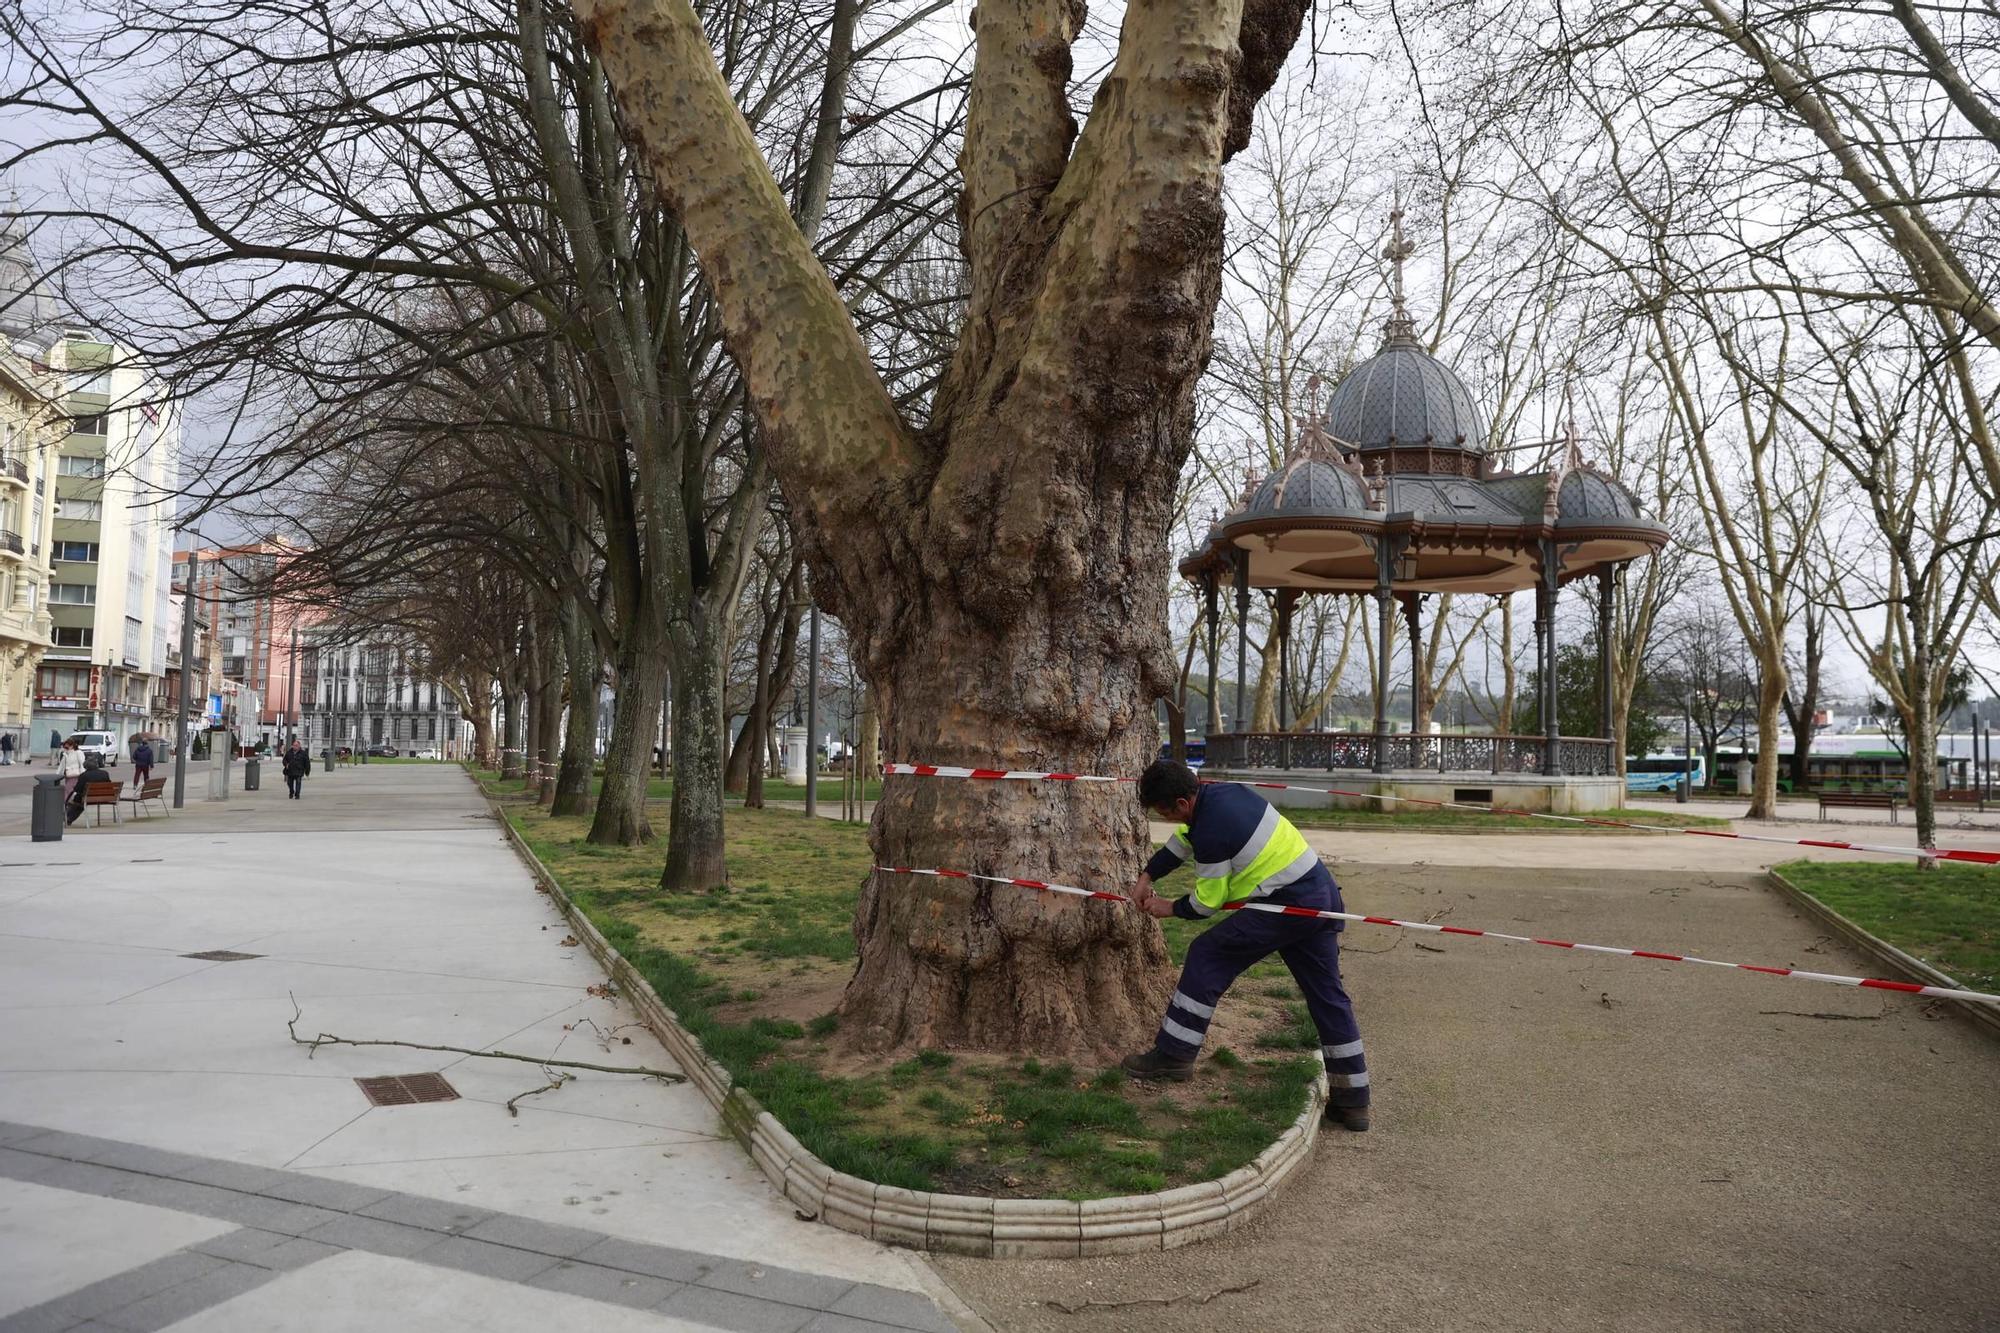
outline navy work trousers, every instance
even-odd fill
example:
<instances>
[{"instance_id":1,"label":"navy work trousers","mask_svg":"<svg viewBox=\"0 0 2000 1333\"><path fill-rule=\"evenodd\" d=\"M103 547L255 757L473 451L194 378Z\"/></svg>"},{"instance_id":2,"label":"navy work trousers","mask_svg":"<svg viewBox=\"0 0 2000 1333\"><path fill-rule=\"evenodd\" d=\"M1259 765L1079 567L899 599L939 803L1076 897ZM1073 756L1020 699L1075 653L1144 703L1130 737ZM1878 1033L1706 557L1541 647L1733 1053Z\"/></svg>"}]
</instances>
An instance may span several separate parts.
<instances>
[{"instance_id":1,"label":"navy work trousers","mask_svg":"<svg viewBox=\"0 0 2000 1333\"><path fill-rule=\"evenodd\" d=\"M1275 952L1281 957L1302 991L1317 1030L1328 1075L1330 1104L1348 1107L1369 1105L1369 1080L1362 1043L1350 999L1340 982L1338 952L1339 922L1238 909L1211 926L1190 945L1178 986L1163 1020L1157 1043L1161 1052L1181 1060L1197 1056L1220 998L1243 971ZM1343 912L1338 886L1323 864L1302 879L1261 901Z\"/></svg>"}]
</instances>

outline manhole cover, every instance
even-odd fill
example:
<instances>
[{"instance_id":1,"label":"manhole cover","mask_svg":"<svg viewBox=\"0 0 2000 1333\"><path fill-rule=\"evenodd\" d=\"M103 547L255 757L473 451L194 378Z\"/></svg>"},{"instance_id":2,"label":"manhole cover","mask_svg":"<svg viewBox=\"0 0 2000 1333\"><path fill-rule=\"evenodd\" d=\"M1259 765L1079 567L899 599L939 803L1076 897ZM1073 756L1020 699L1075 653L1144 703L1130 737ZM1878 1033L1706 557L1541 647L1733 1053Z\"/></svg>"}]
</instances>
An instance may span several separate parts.
<instances>
[{"instance_id":1,"label":"manhole cover","mask_svg":"<svg viewBox=\"0 0 2000 1333\"><path fill-rule=\"evenodd\" d=\"M354 1080L374 1106L390 1106L440 1102L458 1099L459 1095L441 1074L425 1073L412 1075L359 1078Z\"/></svg>"},{"instance_id":2,"label":"manhole cover","mask_svg":"<svg viewBox=\"0 0 2000 1333\"><path fill-rule=\"evenodd\" d=\"M263 955L226 950L211 950L180 955L185 958L206 961L224 962L249 960L263 957Z\"/></svg>"}]
</instances>

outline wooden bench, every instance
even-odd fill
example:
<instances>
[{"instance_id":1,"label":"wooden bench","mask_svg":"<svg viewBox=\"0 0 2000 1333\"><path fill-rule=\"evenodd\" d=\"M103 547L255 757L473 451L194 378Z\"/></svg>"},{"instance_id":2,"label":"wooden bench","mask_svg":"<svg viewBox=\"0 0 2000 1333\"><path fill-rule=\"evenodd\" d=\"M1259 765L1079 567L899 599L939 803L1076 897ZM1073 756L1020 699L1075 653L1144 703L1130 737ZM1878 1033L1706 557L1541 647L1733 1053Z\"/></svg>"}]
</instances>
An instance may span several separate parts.
<instances>
[{"instance_id":1,"label":"wooden bench","mask_svg":"<svg viewBox=\"0 0 2000 1333\"><path fill-rule=\"evenodd\" d=\"M1950 789L1937 791L1935 795L1937 803L1941 805L1970 805L1981 812L1986 810L1986 801L1982 792L1977 789Z\"/></svg>"},{"instance_id":2,"label":"wooden bench","mask_svg":"<svg viewBox=\"0 0 2000 1333\"><path fill-rule=\"evenodd\" d=\"M93 783L81 787L83 809L98 808L94 823L100 826L103 807L111 807L114 817L114 823L118 822L117 808L124 785L121 780L107 783Z\"/></svg>"},{"instance_id":3,"label":"wooden bench","mask_svg":"<svg viewBox=\"0 0 2000 1333\"><path fill-rule=\"evenodd\" d=\"M166 811L166 804L163 793L167 781L165 777L146 779L137 792L120 796L120 802L134 804L135 818L144 815L147 802L158 802ZM114 809L114 822L117 817Z\"/></svg>"},{"instance_id":4,"label":"wooden bench","mask_svg":"<svg viewBox=\"0 0 2000 1333\"><path fill-rule=\"evenodd\" d=\"M1818 797L1820 822L1826 822L1828 809L1870 809L1887 810L1890 814L1892 824L1898 822L1898 799L1891 793L1821 792Z\"/></svg>"}]
</instances>

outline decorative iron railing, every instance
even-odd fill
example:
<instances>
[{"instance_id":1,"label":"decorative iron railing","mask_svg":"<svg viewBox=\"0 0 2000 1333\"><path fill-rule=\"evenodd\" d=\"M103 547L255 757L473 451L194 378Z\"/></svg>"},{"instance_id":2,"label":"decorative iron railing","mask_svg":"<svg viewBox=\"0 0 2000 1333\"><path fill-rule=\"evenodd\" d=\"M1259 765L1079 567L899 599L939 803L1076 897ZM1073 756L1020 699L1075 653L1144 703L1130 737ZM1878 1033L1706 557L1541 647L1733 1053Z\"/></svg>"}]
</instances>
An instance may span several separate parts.
<instances>
[{"instance_id":1,"label":"decorative iron railing","mask_svg":"<svg viewBox=\"0 0 2000 1333\"><path fill-rule=\"evenodd\" d=\"M18 555L24 553L25 549L23 539L19 534L9 531L0 530L0 549Z\"/></svg>"},{"instance_id":2,"label":"decorative iron railing","mask_svg":"<svg viewBox=\"0 0 2000 1333\"><path fill-rule=\"evenodd\" d=\"M1217 734L1206 737L1206 765L1210 768L1373 771L1376 767L1377 735L1365 732L1252 733ZM1385 738L1387 768L1398 771L1433 771L1443 773L1532 774L1546 772L1544 738L1537 736L1466 733L1392 733ZM1563 737L1557 742L1562 773L1574 776L1606 776L1616 772L1612 741L1596 738Z\"/></svg>"},{"instance_id":3,"label":"decorative iron railing","mask_svg":"<svg viewBox=\"0 0 2000 1333\"><path fill-rule=\"evenodd\" d=\"M0 456L0 475L8 476L24 484L30 479L27 462L21 457L8 454Z\"/></svg>"}]
</instances>

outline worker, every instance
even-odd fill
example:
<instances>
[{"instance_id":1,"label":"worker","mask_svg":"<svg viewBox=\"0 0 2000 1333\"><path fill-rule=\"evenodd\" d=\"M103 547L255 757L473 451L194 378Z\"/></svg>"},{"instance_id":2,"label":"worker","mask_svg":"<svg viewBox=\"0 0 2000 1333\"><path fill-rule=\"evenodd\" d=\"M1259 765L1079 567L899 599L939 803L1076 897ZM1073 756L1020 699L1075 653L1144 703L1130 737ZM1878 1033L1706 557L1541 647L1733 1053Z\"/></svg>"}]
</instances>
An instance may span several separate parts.
<instances>
[{"instance_id":1,"label":"worker","mask_svg":"<svg viewBox=\"0 0 2000 1333\"><path fill-rule=\"evenodd\" d=\"M1135 904L1156 918L1210 919L1229 904L1255 901L1329 911L1344 911L1337 883L1295 827L1250 787L1229 783L1201 784L1186 765L1165 758L1149 765L1137 783L1140 803L1157 818L1179 828L1153 856L1131 891ZM1237 910L1194 939L1153 1048L1122 1061L1126 1075L1144 1081L1188 1081L1221 997L1239 974L1274 952L1281 957L1302 990L1319 1039L1329 1085L1326 1121L1359 1133L1369 1128L1369 1077L1357 1023L1338 971L1338 934L1344 923L1320 918ZM1197 864L1195 892L1170 901L1154 893L1153 884L1192 857Z\"/></svg>"}]
</instances>

